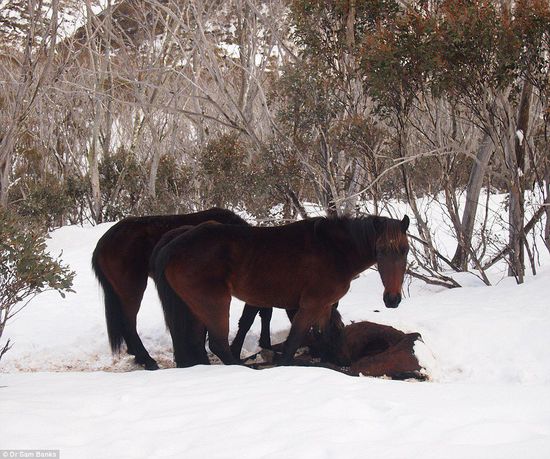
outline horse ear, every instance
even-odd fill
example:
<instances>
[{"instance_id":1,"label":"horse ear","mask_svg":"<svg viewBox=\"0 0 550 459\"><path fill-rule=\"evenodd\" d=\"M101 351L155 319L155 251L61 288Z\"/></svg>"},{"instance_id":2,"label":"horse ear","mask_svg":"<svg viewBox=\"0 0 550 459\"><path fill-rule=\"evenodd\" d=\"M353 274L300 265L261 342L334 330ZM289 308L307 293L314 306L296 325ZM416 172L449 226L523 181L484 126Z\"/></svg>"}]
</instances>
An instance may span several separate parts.
<instances>
[{"instance_id":1,"label":"horse ear","mask_svg":"<svg viewBox=\"0 0 550 459\"><path fill-rule=\"evenodd\" d=\"M401 227L403 232L406 233L410 223L410 220L408 216L406 215L405 215L402 220L401 223Z\"/></svg>"}]
</instances>

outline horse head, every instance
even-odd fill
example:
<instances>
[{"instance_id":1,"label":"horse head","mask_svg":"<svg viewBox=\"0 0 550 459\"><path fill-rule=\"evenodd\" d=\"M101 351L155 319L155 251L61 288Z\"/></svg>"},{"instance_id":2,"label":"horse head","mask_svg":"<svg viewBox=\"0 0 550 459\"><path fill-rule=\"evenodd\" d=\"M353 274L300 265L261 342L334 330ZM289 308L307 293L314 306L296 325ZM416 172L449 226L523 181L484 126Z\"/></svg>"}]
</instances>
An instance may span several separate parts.
<instances>
[{"instance_id":1,"label":"horse head","mask_svg":"<svg viewBox=\"0 0 550 459\"><path fill-rule=\"evenodd\" d=\"M403 219L399 220L384 218L378 218L373 222L377 232L376 249L376 261L378 268L384 287L383 299L387 308L395 308L400 304L402 286L406 269L406 263L409 246L406 232L409 225L409 217L405 215Z\"/></svg>"}]
</instances>

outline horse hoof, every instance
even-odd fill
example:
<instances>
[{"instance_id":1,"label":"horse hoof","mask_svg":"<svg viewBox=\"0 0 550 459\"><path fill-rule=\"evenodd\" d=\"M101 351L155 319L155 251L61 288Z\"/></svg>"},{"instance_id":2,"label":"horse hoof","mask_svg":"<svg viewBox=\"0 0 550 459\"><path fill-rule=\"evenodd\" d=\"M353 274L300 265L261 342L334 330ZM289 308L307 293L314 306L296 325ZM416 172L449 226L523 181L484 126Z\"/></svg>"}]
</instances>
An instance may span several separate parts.
<instances>
[{"instance_id":1,"label":"horse hoof","mask_svg":"<svg viewBox=\"0 0 550 459\"><path fill-rule=\"evenodd\" d=\"M260 355L262 359L265 363L275 363L277 358L277 353L269 349L263 349L260 351Z\"/></svg>"},{"instance_id":2,"label":"horse hoof","mask_svg":"<svg viewBox=\"0 0 550 459\"><path fill-rule=\"evenodd\" d=\"M143 360L136 358L135 359L135 363L144 367L145 370L149 370L151 371L159 369L159 367L156 361L152 359Z\"/></svg>"},{"instance_id":3,"label":"horse hoof","mask_svg":"<svg viewBox=\"0 0 550 459\"><path fill-rule=\"evenodd\" d=\"M158 364L154 361L153 362L147 363L144 365L144 369L147 370L151 371L158 370L159 368Z\"/></svg>"},{"instance_id":4,"label":"horse hoof","mask_svg":"<svg viewBox=\"0 0 550 459\"><path fill-rule=\"evenodd\" d=\"M238 361L240 360L240 352L239 352L238 356L236 352L232 352L234 351L232 349L231 352L234 358Z\"/></svg>"},{"instance_id":5,"label":"horse hoof","mask_svg":"<svg viewBox=\"0 0 550 459\"><path fill-rule=\"evenodd\" d=\"M286 356L282 353L277 352L273 352L272 362L274 365L281 366L289 366L293 365L295 359L291 358L285 357Z\"/></svg>"}]
</instances>

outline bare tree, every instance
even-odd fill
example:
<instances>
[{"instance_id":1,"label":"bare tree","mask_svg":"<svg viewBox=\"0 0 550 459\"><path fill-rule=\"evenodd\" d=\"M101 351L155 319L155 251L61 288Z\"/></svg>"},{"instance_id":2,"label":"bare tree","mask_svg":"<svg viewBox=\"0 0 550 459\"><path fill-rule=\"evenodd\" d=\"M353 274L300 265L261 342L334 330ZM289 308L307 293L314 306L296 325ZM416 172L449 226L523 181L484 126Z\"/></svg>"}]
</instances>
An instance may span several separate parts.
<instances>
[{"instance_id":1,"label":"bare tree","mask_svg":"<svg viewBox=\"0 0 550 459\"><path fill-rule=\"evenodd\" d=\"M47 82L53 61L58 31L58 14L59 0L52 0L50 5L46 5L40 0L27 1L28 22L25 39L25 44L17 63L18 75L14 79L9 73L5 76L10 79L10 83L14 88L14 95L8 106L8 112L5 120L7 125L0 139L0 206L6 207L8 200L8 193L15 146L17 137L20 132L36 101L39 92ZM38 34L40 21L46 15L50 17L50 23L41 36Z\"/></svg>"}]
</instances>

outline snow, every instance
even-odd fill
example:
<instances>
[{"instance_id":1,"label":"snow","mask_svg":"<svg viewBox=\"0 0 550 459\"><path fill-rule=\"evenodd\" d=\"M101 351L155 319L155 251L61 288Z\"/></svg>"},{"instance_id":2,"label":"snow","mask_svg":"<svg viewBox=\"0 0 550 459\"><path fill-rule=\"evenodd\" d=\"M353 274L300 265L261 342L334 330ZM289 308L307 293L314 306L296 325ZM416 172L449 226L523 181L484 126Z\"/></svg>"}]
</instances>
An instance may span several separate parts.
<instances>
[{"instance_id":1,"label":"snow","mask_svg":"<svg viewBox=\"0 0 550 459\"><path fill-rule=\"evenodd\" d=\"M147 349L163 369L153 373L139 369L128 356L113 358L108 348L101 295L89 263L97 240L112 224L93 227L65 227L53 232L48 244L52 254L59 254L77 273L74 293L63 299L53 291L39 296L7 326L3 340L10 338L14 345L0 363L0 449L60 449L62 457L309 458L326 458L382 456L386 458L480 458L547 458L550 440L550 266L543 254L541 271L519 286L496 269L490 274L495 286L487 287L470 273L457 276L464 288L447 290L414 280L407 283L404 299L397 310L383 308L382 287L377 271L368 270L355 281L339 308L345 321L369 320L391 325L406 332L420 331L424 340L415 349L430 378L430 382L401 382L371 378L354 378L325 369L288 367L257 371L242 367L202 366L189 369L173 369L171 344L152 282L148 287L138 319L139 332ZM288 320L283 312L276 309L272 325L272 342L283 341L289 330ZM260 323L255 323L245 343L244 352L256 352ZM235 333L242 304L235 301L231 313L231 334Z\"/></svg>"},{"instance_id":2,"label":"snow","mask_svg":"<svg viewBox=\"0 0 550 459\"><path fill-rule=\"evenodd\" d=\"M240 367L211 366L180 370L173 369L154 372L106 373L38 373L5 375L2 392L2 448L20 448L24 445L38 445L42 448L61 449L62 457L94 458L98 457L273 458L356 458L373 457L396 458L414 457L433 458L543 457L550 444L548 434L550 393L545 385L522 386L501 384L482 386L461 383L443 384L398 382L368 378L353 378L323 369L307 368L282 368L258 371Z\"/></svg>"},{"instance_id":3,"label":"snow","mask_svg":"<svg viewBox=\"0 0 550 459\"><path fill-rule=\"evenodd\" d=\"M517 130L516 133L516 135L518 139L519 145L522 146L523 144L524 137L524 133L523 130Z\"/></svg>"}]
</instances>

